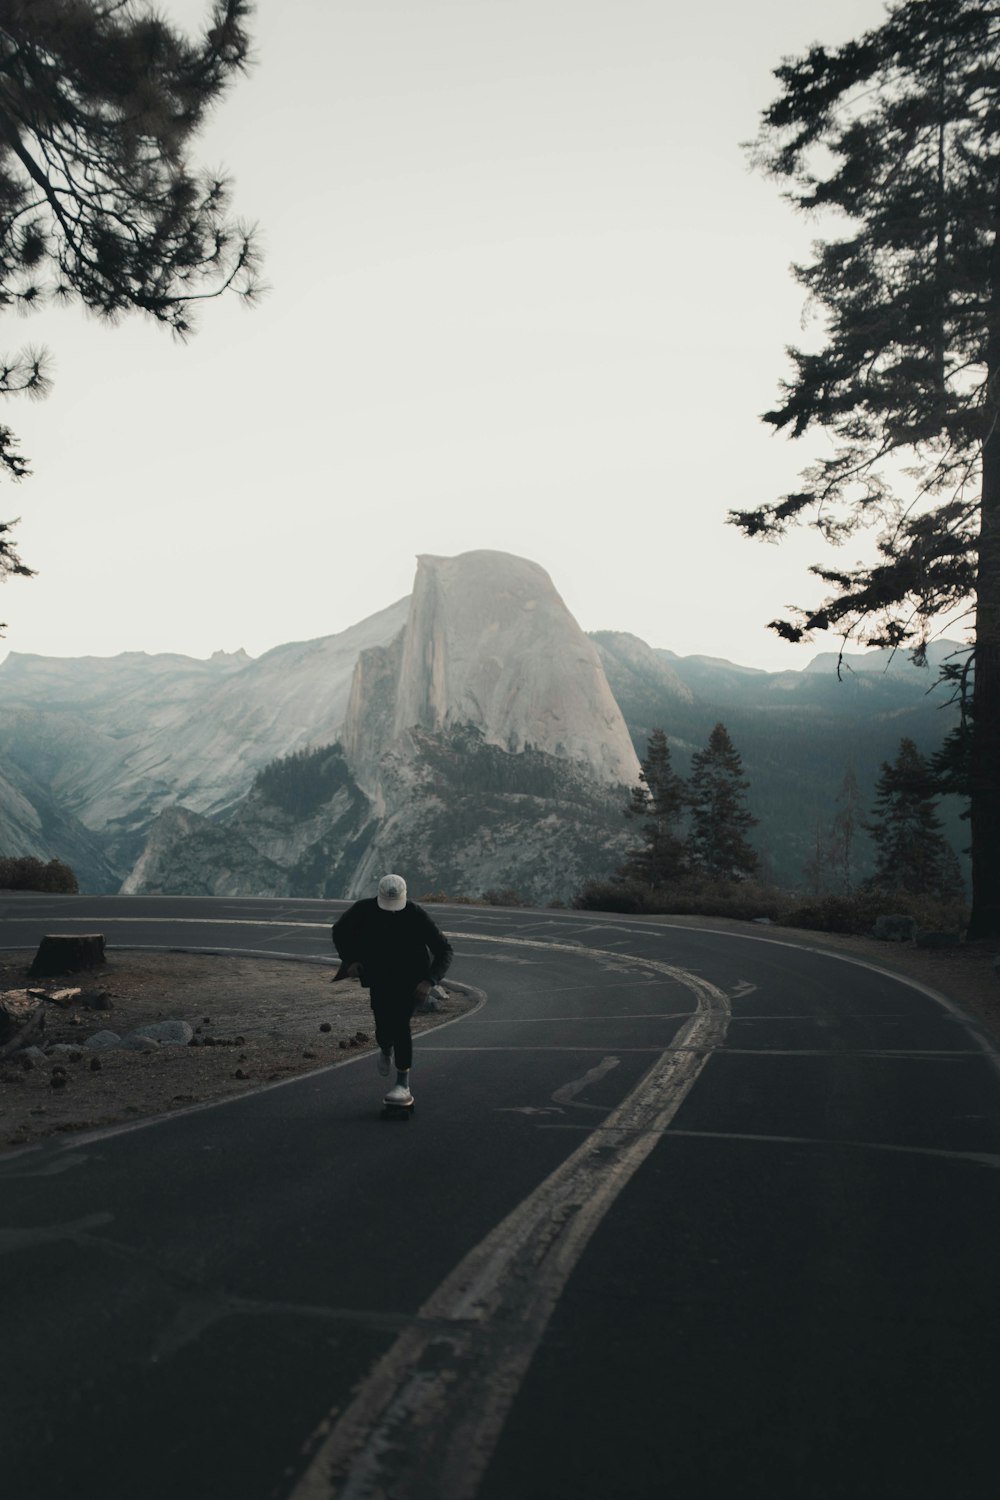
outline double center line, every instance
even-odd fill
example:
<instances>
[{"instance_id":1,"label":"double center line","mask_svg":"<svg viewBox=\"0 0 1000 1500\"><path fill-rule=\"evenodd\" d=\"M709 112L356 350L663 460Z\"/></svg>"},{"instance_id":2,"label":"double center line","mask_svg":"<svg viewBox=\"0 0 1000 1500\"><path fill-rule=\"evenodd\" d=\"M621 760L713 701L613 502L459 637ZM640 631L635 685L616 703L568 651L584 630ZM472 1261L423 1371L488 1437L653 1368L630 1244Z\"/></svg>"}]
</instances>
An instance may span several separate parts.
<instances>
[{"instance_id":1,"label":"double center line","mask_svg":"<svg viewBox=\"0 0 1000 1500\"><path fill-rule=\"evenodd\" d=\"M643 965L688 988L695 994L696 1009L638 1084L591 1135L461 1261L420 1308L416 1318L372 1368L343 1413L332 1412L308 1444L312 1460L287 1500L361 1500L390 1495L395 1500L473 1500L509 1411L563 1289L583 1251L617 1197L662 1136L714 1050L723 1042L730 1013L726 995L700 977L666 964L644 960ZM573 946L576 955L601 958L609 954ZM570 946L528 941L524 945L552 950Z\"/></svg>"}]
</instances>

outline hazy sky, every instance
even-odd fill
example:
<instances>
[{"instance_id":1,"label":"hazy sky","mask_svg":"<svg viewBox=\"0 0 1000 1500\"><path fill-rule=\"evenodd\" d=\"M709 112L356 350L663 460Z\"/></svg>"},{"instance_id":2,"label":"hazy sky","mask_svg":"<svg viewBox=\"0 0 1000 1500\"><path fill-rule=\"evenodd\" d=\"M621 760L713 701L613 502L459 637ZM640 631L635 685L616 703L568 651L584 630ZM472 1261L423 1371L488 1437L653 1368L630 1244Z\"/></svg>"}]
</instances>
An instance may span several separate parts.
<instances>
[{"instance_id":1,"label":"hazy sky","mask_svg":"<svg viewBox=\"0 0 1000 1500\"><path fill-rule=\"evenodd\" d=\"M0 349L43 342L53 353L56 387L42 404L8 399L2 412L33 461L34 477L0 492L0 517L23 516L18 546L40 576L0 590L7 649L57 655L246 649L254 656L279 643L338 632L410 591L416 555L496 547L542 563L583 628L630 630L654 645L774 668L799 665L832 641L791 649L764 628L789 603L814 603L822 591L805 571L823 552L812 532L776 547L751 542L723 523L727 509L777 498L825 438L792 443L761 425L800 329L802 295L787 269L812 234L739 150L776 90L770 70L814 41L837 43L881 21L880 0L464 0L260 0L255 25L257 64L217 111L197 156L233 173L237 211L261 225L270 295L254 312L227 301L207 304L189 344L138 318L111 329L73 309L5 323ZM163 12L193 27L209 8L202 0L160 0ZM850 564L861 550L850 542L837 559Z\"/></svg>"}]
</instances>

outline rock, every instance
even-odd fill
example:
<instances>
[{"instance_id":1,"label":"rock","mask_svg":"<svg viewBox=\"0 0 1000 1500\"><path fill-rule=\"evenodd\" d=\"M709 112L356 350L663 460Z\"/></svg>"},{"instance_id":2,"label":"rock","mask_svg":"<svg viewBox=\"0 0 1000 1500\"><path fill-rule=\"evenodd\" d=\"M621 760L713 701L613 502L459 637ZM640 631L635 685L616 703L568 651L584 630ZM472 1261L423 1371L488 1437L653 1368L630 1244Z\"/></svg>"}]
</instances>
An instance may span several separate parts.
<instances>
[{"instance_id":1,"label":"rock","mask_svg":"<svg viewBox=\"0 0 1000 1500\"><path fill-rule=\"evenodd\" d=\"M121 1046L126 1049L146 1052L158 1050L160 1044L152 1038L147 1036L136 1030L125 1035L121 1040Z\"/></svg>"},{"instance_id":2,"label":"rock","mask_svg":"<svg viewBox=\"0 0 1000 1500\"><path fill-rule=\"evenodd\" d=\"M917 930L917 924L914 918L904 914L892 914L878 917L875 922L873 930L873 937L882 941L905 942L913 941Z\"/></svg>"},{"instance_id":3,"label":"rock","mask_svg":"<svg viewBox=\"0 0 1000 1500\"><path fill-rule=\"evenodd\" d=\"M63 1043L59 1043L54 1045L48 1049L47 1055L50 1057L59 1057L66 1058L72 1061L79 1061L82 1057L82 1052L79 1046Z\"/></svg>"},{"instance_id":4,"label":"rock","mask_svg":"<svg viewBox=\"0 0 1000 1500\"><path fill-rule=\"evenodd\" d=\"M22 1061L33 1063L44 1060L46 1053L39 1047L34 1045L24 1049L19 1055Z\"/></svg>"},{"instance_id":5,"label":"rock","mask_svg":"<svg viewBox=\"0 0 1000 1500\"><path fill-rule=\"evenodd\" d=\"M395 695L394 735L399 737L416 725L435 730L450 723L473 723L481 728L487 741L516 753L527 746L586 764L600 780L630 786L638 777L638 762L625 722L607 683L595 646L583 633L543 569L531 561L495 551L478 550L451 557L420 555L409 613L403 634ZM360 730L357 665L344 728L345 749Z\"/></svg>"},{"instance_id":6,"label":"rock","mask_svg":"<svg viewBox=\"0 0 1000 1500\"><path fill-rule=\"evenodd\" d=\"M448 990L442 985L438 984L432 987L425 998L418 1004L417 1009L420 1013L432 1012L439 1012L445 1008L448 998Z\"/></svg>"},{"instance_id":7,"label":"rock","mask_svg":"<svg viewBox=\"0 0 1000 1500\"><path fill-rule=\"evenodd\" d=\"M183 1020L165 1020L146 1024L137 1028L132 1035L148 1038L156 1043L171 1045L188 1045L194 1036L191 1026Z\"/></svg>"},{"instance_id":8,"label":"rock","mask_svg":"<svg viewBox=\"0 0 1000 1500\"><path fill-rule=\"evenodd\" d=\"M110 1030L103 1030L93 1034L84 1043L84 1047L94 1051L105 1051L121 1047L122 1039L120 1035Z\"/></svg>"}]
</instances>

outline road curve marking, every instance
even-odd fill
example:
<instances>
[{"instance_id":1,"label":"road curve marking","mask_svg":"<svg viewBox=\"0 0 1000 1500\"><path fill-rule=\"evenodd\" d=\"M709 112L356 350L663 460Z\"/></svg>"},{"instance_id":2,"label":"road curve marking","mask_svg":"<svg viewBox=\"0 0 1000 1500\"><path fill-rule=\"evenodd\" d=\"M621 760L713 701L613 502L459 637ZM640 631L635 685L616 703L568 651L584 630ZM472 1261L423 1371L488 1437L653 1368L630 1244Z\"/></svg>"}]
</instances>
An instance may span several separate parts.
<instances>
[{"instance_id":1,"label":"road curve marking","mask_svg":"<svg viewBox=\"0 0 1000 1500\"><path fill-rule=\"evenodd\" d=\"M599 1109L604 1107L590 1104L583 1104L576 1100L576 1095L601 1079L620 1065L620 1059L616 1056L604 1056L601 1062L590 1069L580 1078L572 1081L555 1090L551 1096L553 1102L559 1105L573 1104L575 1107Z\"/></svg>"},{"instance_id":2,"label":"road curve marking","mask_svg":"<svg viewBox=\"0 0 1000 1500\"><path fill-rule=\"evenodd\" d=\"M420 1308L415 1321L374 1365L343 1412L333 1411L304 1447L311 1460L286 1500L364 1500L390 1494L397 1500L432 1495L438 1500L473 1500L510 1409L569 1275L616 1198L657 1143L724 1036L730 1013L726 994L703 979L667 964L655 963L656 970L693 991L697 1007L677 1032L677 1046L665 1049L630 1093L586 1139L457 1265ZM566 948L585 958L596 950L534 942L525 946Z\"/></svg>"}]
</instances>

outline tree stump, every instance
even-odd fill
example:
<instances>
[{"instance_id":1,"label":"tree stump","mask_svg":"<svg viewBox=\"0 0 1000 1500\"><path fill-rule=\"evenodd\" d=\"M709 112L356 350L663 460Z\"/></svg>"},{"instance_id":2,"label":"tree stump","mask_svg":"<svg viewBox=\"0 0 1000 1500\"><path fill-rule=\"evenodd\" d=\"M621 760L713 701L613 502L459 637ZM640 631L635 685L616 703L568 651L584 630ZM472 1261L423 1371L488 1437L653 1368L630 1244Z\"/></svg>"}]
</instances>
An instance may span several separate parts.
<instances>
[{"instance_id":1,"label":"tree stump","mask_svg":"<svg viewBox=\"0 0 1000 1500\"><path fill-rule=\"evenodd\" d=\"M31 977L59 975L97 967L105 963L105 940L103 934L79 934L63 935L44 935L29 971Z\"/></svg>"}]
</instances>

